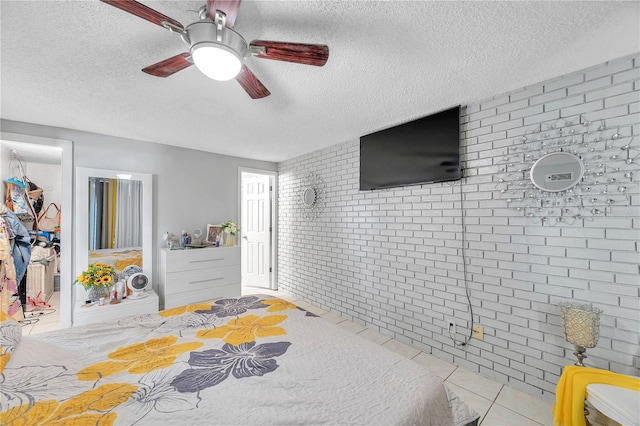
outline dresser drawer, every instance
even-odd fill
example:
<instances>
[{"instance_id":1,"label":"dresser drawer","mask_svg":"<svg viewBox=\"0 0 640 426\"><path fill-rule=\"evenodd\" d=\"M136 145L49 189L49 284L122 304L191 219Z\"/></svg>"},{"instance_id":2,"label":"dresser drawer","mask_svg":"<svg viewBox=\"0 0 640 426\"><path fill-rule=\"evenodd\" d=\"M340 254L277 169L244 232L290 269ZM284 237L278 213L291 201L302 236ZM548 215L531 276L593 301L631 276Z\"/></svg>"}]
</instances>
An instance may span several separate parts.
<instances>
[{"instance_id":1,"label":"dresser drawer","mask_svg":"<svg viewBox=\"0 0 640 426\"><path fill-rule=\"evenodd\" d=\"M229 265L240 265L240 251L235 247L230 248L220 247L215 248L209 248L178 251L171 251L166 254L166 258L165 271L167 274L175 272L186 271L191 271L221 267Z\"/></svg>"},{"instance_id":2,"label":"dresser drawer","mask_svg":"<svg viewBox=\"0 0 640 426\"><path fill-rule=\"evenodd\" d=\"M241 292L240 246L233 247L216 247L197 249L171 251L163 249L160 255L160 271L157 288L160 298L161 309L165 309L195 302L210 300L217 297L238 296Z\"/></svg>"},{"instance_id":3,"label":"dresser drawer","mask_svg":"<svg viewBox=\"0 0 640 426\"><path fill-rule=\"evenodd\" d=\"M240 270L236 265L230 266L222 266L218 268L212 268L204 270L196 270L167 273L166 279L167 283L164 294L166 298L171 295L189 292L195 292L214 287L220 287L235 283L241 282Z\"/></svg>"}]
</instances>

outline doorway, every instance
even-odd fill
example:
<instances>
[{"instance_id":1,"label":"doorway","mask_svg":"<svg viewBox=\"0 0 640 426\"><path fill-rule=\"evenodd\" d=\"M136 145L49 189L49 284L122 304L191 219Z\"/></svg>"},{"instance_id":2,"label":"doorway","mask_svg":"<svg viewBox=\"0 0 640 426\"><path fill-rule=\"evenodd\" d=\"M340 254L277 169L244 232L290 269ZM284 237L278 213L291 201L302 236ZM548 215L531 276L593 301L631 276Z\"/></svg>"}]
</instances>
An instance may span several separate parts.
<instances>
[{"instance_id":1,"label":"doorway","mask_svg":"<svg viewBox=\"0 0 640 426\"><path fill-rule=\"evenodd\" d=\"M34 181L45 189L44 201L47 206L54 197L62 211L60 225L60 252L54 268L51 264L35 265L45 279L49 279L48 272L59 272L59 279L54 280L54 289L58 288L47 302L56 305L56 321L44 320L44 316L34 324L33 332L38 331L47 331L53 329L71 327L72 263L72 239L73 231L72 227L73 219L71 211L73 196L72 168L73 158L71 141L2 132L0 136L0 174L3 179L14 174L12 161L15 155L21 160L23 168ZM50 179L49 172L58 169L56 183Z\"/></svg>"},{"instance_id":2,"label":"doorway","mask_svg":"<svg viewBox=\"0 0 640 426\"><path fill-rule=\"evenodd\" d=\"M240 168L240 231L242 294L257 293L264 290L277 290L276 253L277 228L276 228L277 172L261 170Z\"/></svg>"}]
</instances>

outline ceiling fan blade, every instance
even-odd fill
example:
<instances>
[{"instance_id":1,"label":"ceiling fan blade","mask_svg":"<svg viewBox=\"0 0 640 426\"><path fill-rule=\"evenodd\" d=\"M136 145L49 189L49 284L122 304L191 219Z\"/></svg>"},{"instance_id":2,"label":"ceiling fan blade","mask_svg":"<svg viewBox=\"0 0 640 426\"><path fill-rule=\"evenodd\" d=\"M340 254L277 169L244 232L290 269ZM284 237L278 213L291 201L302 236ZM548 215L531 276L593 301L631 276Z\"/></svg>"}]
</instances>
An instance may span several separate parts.
<instances>
[{"instance_id":1,"label":"ceiling fan blade","mask_svg":"<svg viewBox=\"0 0 640 426\"><path fill-rule=\"evenodd\" d=\"M250 47L262 47L266 48L266 53L257 53L256 57L284 61L316 66L322 66L327 62L329 54L329 48L325 45L279 42L259 40L255 40L250 43Z\"/></svg>"},{"instance_id":2,"label":"ceiling fan blade","mask_svg":"<svg viewBox=\"0 0 640 426\"><path fill-rule=\"evenodd\" d=\"M161 22L165 21L184 30L183 25L171 18L152 9L145 5L133 0L99 0L105 3L111 5L155 24L164 27Z\"/></svg>"},{"instance_id":3,"label":"ceiling fan blade","mask_svg":"<svg viewBox=\"0 0 640 426\"><path fill-rule=\"evenodd\" d=\"M249 95L253 99L258 99L266 97L270 95L270 92L245 65L242 65L242 68L240 72L235 78L242 87Z\"/></svg>"},{"instance_id":4,"label":"ceiling fan blade","mask_svg":"<svg viewBox=\"0 0 640 426\"><path fill-rule=\"evenodd\" d=\"M185 52L144 68L142 71L148 74L158 77L167 77L175 73L192 65L193 64L190 59L190 54Z\"/></svg>"},{"instance_id":5,"label":"ceiling fan blade","mask_svg":"<svg viewBox=\"0 0 640 426\"><path fill-rule=\"evenodd\" d=\"M207 0L207 13L211 20L215 21L215 11L218 10L225 13L226 17L226 27L232 28L235 24L238 8L241 0Z\"/></svg>"}]
</instances>

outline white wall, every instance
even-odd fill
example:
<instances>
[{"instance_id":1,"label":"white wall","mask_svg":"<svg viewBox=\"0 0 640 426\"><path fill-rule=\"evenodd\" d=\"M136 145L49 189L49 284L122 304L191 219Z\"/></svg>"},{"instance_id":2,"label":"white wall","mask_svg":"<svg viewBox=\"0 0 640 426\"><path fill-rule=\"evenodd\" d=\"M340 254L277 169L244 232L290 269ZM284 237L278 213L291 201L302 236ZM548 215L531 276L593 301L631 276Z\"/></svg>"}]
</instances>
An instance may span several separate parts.
<instances>
[{"instance_id":1,"label":"white wall","mask_svg":"<svg viewBox=\"0 0 640 426\"><path fill-rule=\"evenodd\" d=\"M238 220L238 166L269 170L275 170L275 163L246 159L146 142L59 128L2 120L2 130L6 132L70 140L74 143L74 167L88 167L121 170L133 170L154 175L154 219L155 237L159 239L166 230L177 232L184 228L190 230L196 227L204 228L207 223L218 223L231 219Z\"/></svg>"},{"instance_id":2,"label":"white wall","mask_svg":"<svg viewBox=\"0 0 640 426\"><path fill-rule=\"evenodd\" d=\"M509 207L498 191L499 165L507 146L540 123L587 114L591 119L606 118L607 125L626 135L636 135L634 147L636 178L640 178L638 171L640 134L640 57L635 55L465 106L462 113L461 143L467 178L453 185L441 183L365 192L359 190L359 140L353 140L279 164L279 211L278 286L305 300L449 361L534 395L552 399L563 366L574 363L573 348L564 339L558 302L572 299L597 306L604 311L599 346L588 351L590 365L634 375L640 375L640 274L638 270L640 237L640 188L629 184L630 202L610 209L605 216L572 224L539 225ZM462 262L462 213L465 217L469 284L475 322L484 325L485 341L472 340L466 348L454 346L446 330L446 318L455 318L459 328L469 325L469 312L465 296ZM326 208L316 221L304 221L298 205L299 191L307 172L316 172L326 183ZM465 200L461 210L460 189Z\"/></svg>"},{"instance_id":3,"label":"white wall","mask_svg":"<svg viewBox=\"0 0 640 426\"><path fill-rule=\"evenodd\" d=\"M74 167L84 167L120 170L132 170L153 175L154 194L153 199L153 213L154 247L158 247L162 235L165 231L178 232L183 229L188 230L199 228L205 231L207 223L221 223L230 219L239 221L238 180L238 167L275 170L275 163L251 160L205 152L79 131L5 120L0 120L0 126L4 132L73 141L73 153ZM75 206L61 206L64 212L75 212ZM157 251L154 250L154 267L157 271ZM74 191L74 188L62 188L62 191ZM67 243L62 236L62 244ZM76 270L75 262L72 268Z\"/></svg>"},{"instance_id":4,"label":"white wall","mask_svg":"<svg viewBox=\"0 0 640 426\"><path fill-rule=\"evenodd\" d=\"M61 166L58 164L49 164L30 162L25 162L25 166L26 176L33 182L42 188L43 188L44 200L43 210L51 203L54 203L60 207L62 198L61 177ZM49 212L50 216L54 214L53 207Z\"/></svg>"},{"instance_id":5,"label":"white wall","mask_svg":"<svg viewBox=\"0 0 640 426\"><path fill-rule=\"evenodd\" d=\"M6 180L9 176L10 171L9 168L10 154L10 150L6 147L0 143L0 178L2 181Z\"/></svg>"}]
</instances>

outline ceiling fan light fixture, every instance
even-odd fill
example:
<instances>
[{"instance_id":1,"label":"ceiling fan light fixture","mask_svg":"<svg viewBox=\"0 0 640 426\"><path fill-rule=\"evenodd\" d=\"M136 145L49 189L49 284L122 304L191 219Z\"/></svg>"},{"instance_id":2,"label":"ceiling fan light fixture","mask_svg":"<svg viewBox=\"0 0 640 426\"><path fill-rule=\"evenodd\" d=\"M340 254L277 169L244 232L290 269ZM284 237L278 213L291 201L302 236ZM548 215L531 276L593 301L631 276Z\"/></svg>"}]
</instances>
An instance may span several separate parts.
<instances>
[{"instance_id":1,"label":"ceiling fan light fixture","mask_svg":"<svg viewBox=\"0 0 640 426\"><path fill-rule=\"evenodd\" d=\"M179 36L188 47L190 51L178 54L142 69L143 73L162 78L168 77L195 64L198 69L209 78L221 81L229 80L234 78L252 99L259 99L269 96L270 92L243 62L251 55L261 58L317 66L324 66L329 56L329 49L327 45L256 40L249 45L243 37L233 29L239 5L241 0L207 0L206 5L202 6L198 12L200 20L185 27L177 21L135 0L101 0L105 3L162 27Z\"/></svg>"},{"instance_id":2,"label":"ceiling fan light fixture","mask_svg":"<svg viewBox=\"0 0 640 426\"><path fill-rule=\"evenodd\" d=\"M243 61L249 54L248 45L242 36L231 29L224 27L218 28L213 21L206 19L191 24L185 29L190 46L190 53L193 61L197 68L209 78L220 81L225 81L235 78L241 70Z\"/></svg>"},{"instance_id":3,"label":"ceiling fan light fixture","mask_svg":"<svg viewBox=\"0 0 640 426\"><path fill-rule=\"evenodd\" d=\"M227 81L236 77L240 71L242 66L242 61L236 52L224 45L213 42L202 42L192 47L191 54L193 61L196 66L203 74L212 79L220 81Z\"/></svg>"}]
</instances>

